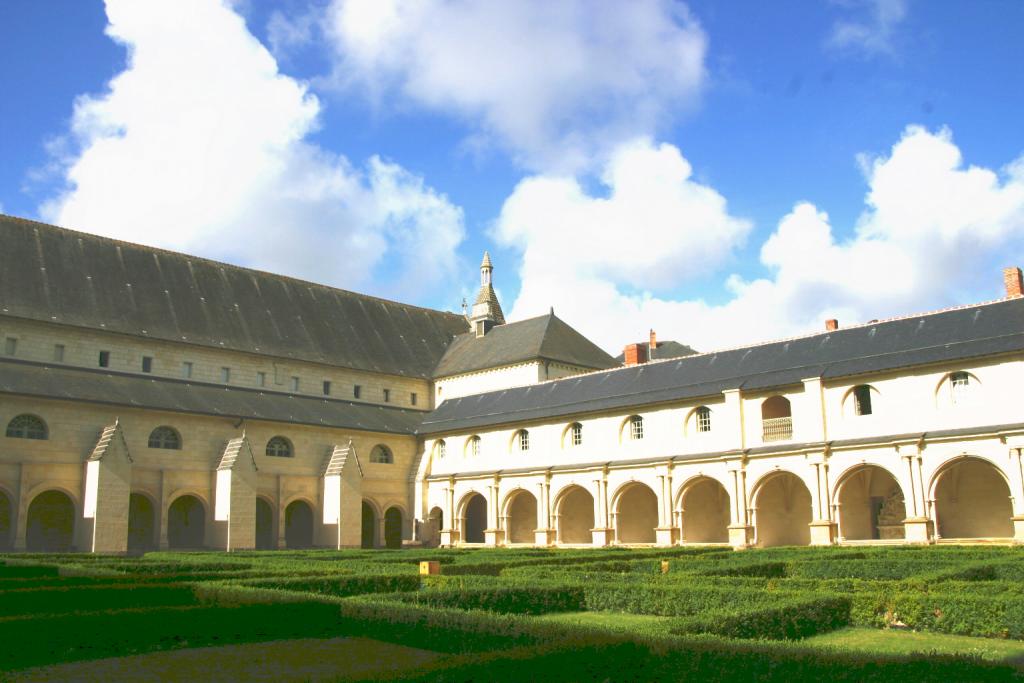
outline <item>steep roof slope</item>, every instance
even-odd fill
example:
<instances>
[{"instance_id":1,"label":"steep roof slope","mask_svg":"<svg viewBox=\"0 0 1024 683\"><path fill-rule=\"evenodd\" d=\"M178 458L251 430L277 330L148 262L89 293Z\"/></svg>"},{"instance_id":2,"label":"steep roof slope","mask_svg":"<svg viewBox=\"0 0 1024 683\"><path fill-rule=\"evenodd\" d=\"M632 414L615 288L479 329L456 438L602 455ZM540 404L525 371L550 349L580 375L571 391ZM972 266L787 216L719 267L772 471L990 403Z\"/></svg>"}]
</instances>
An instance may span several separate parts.
<instances>
[{"instance_id":1,"label":"steep roof slope","mask_svg":"<svg viewBox=\"0 0 1024 683\"><path fill-rule=\"evenodd\" d=\"M467 333L455 338L433 373L435 377L445 377L537 359L553 361L594 369L605 369L617 366L613 358L573 328L551 313L522 321L495 326L482 337L477 338L474 333Z\"/></svg>"},{"instance_id":2,"label":"steep roof slope","mask_svg":"<svg viewBox=\"0 0 1024 683\"><path fill-rule=\"evenodd\" d=\"M804 379L819 377L827 379L1024 350L1024 298L1017 298L881 322L808 336L573 377L535 385L446 400L425 418L419 432L430 433L492 425L519 420L546 419L570 414L713 396L727 389L739 388L753 391L798 384Z\"/></svg>"},{"instance_id":3,"label":"steep roof slope","mask_svg":"<svg viewBox=\"0 0 1024 683\"><path fill-rule=\"evenodd\" d=\"M0 314L177 342L183 342L396 375L428 378L453 337L468 329L463 316L402 304L286 277L0 215Z\"/></svg>"}]
</instances>

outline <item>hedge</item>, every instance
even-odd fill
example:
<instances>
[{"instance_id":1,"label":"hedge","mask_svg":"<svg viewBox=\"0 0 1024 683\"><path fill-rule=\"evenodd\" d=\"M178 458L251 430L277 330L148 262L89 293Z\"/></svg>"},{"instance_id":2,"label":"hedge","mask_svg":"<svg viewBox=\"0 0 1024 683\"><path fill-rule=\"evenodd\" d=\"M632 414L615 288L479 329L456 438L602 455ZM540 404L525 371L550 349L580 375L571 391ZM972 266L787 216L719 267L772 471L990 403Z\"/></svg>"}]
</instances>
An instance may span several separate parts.
<instances>
[{"instance_id":1,"label":"hedge","mask_svg":"<svg viewBox=\"0 0 1024 683\"><path fill-rule=\"evenodd\" d=\"M849 599L844 597L817 597L813 598L795 598L773 606L751 609L718 610L691 617L674 620L669 631L677 634L694 633L710 633L732 638L780 640L795 640L830 631L849 625L851 604Z\"/></svg>"},{"instance_id":2,"label":"hedge","mask_svg":"<svg viewBox=\"0 0 1024 683\"><path fill-rule=\"evenodd\" d=\"M122 585L87 587L51 587L0 591L0 617L28 614L35 615L110 610L143 606L175 606L196 604L197 600L191 586L171 585L145 586Z\"/></svg>"},{"instance_id":3,"label":"hedge","mask_svg":"<svg viewBox=\"0 0 1024 683\"><path fill-rule=\"evenodd\" d=\"M419 593L400 595L395 597L405 602L433 607L440 607L479 610L509 614L524 614L535 615L555 612L580 611L584 609L586 600L583 587L577 586L545 586L529 588L504 588L424 591Z\"/></svg>"},{"instance_id":4,"label":"hedge","mask_svg":"<svg viewBox=\"0 0 1024 683\"><path fill-rule=\"evenodd\" d=\"M337 596L347 596L372 593L390 593L404 591L415 591L420 588L421 580L420 575L390 575L344 576L330 575L297 578L277 577L240 581L237 585L269 589L279 589Z\"/></svg>"}]
</instances>

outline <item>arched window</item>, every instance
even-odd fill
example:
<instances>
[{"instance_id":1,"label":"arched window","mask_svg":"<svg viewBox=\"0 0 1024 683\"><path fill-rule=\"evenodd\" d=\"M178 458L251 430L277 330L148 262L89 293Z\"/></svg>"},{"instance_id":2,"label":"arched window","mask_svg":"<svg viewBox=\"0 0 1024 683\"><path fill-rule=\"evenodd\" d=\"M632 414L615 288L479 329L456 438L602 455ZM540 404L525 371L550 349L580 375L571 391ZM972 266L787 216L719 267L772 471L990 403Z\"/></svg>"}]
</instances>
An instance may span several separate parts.
<instances>
[{"instance_id":1,"label":"arched window","mask_svg":"<svg viewBox=\"0 0 1024 683\"><path fill-rule=\"evenodd\" d=\"M629 431L629 436L630 440L642 440L644 437L644 432L643 417L635 415L630 417L628 421Z\"/></svg>"},{"instance_id":2,"label":"arched window","mask_svg":"<svg viewBox=\"0 0 1024 683\"><path fill-rule=\"evenodd\" d=\"M791 439L793 432L791 405L788 399L780 395L775 395L766 399L761 405L763 431L762 438L765 442Z\"/></svg>"},{"instance_id":3,"label":"arched window","mask_svg":"<svg viewBox=\"0 0 1024 683\"><path fill-rule=\"evenodd\" d=\"M153 448L179 450L181 449L181 440L180 436L176 430L167 426L160 426L153 430L149 436L148 447Z\"/></svg>"},{"instance_id":4,"label":"arched window","mask_svg":"<svg viewBox=\"0 0 1024 683\"><path fill-rule=\"evenodd\" d=\"M578 422L570 425L568 432L568 444L572 447L577 447L582 445L582 425Z\"/></svg>"},{"instance_id":5,"label":"arched window","mask_svg":"<svg viewBox=\"0 0 1024 683\"><path fill-rule=\"evenodd\" d=\"M852 390L854 404L853 405L855 415L860 416L871 415L873 412L872 404L871 387L868 385L858 385Z\"/></svg>"},{"instance_id":6,"label":"arched window","mask_svg":"<svg viewBox=\"0 0 1024 683\"><path fill-rule=\"evenodd\" d=\"M266 455L274 457L293 457L293 452L291 443L284 436L275 436L268 441L266 448Z\"/></svg>"},{"instance_id":7,"label":"arched window","mask_svg":"<svg viewBox=\"0 0 1024 683\"><path fill-rule=\"evenodd\" d=\"M393 455L389 448L379 443L378 445L374 446L370 454L370 463L393 464Z\"/></svg>"},{"instance_id":8,"label":"arched window","mask_svg":"<svg viewBox=\"0 0 1024 683\"><path fill-rule=\"evenodd\" d=\"M954 405L963 404L968 401L972 387L971 377L968 372L961 371L950 373L949 380L951 395L951 400Z\"/></svg>"},{"instance_id":9,"label":"arched window","mask_svg":"<svg viewBox=\"0 0 1024 683\"><path fill-rule=\"evenodd\" d=\"M15 417L8 424L6 431L6 437L44 440L48 438L48 432L46 424L39 418L33 415L23 414Z\"/></svg>"},{"instance_id":10,"label":"arched window","mask_svg":"<svg viewBox=\"0 0 1024 683\"><path fill-rule=\"evenodd\" d=\"M695 422L696 432L701 433L706 433L711 431L711 410L706 406L699 406L695 412Z\"/></svg>"},{"instance_id":11,"label":"arched window","mask_svg":"<svg viewBox=\"0 0 1024 683\"><path fill-rule=\"evenodd\" d=\"M528 451L530 447L529 432L524 429L517 432L515 438L515 442L519 451L524 452Z\"/></svg>"},{"instance_id":12,"label":"arched window","mask_svg":"<svg viewBox=\"0 0 1024 683\"><path fill-rule=\"evenodd\" d=\"M472 435L467 441L465 452L466 455L470 457L479 457L481 450L481 438L477 435Z\"/></svg>"},{"instance_id":13,"label":"arched window","mask_svg":"<svg viewBox=\"0 0 1024 683\"><path fill-rule=\"evenodd\" d=\"M435 443L435 452L438 459L443 459L446 455L446 443L443 439L439 440Z\"/></svg>"}]
</instances>

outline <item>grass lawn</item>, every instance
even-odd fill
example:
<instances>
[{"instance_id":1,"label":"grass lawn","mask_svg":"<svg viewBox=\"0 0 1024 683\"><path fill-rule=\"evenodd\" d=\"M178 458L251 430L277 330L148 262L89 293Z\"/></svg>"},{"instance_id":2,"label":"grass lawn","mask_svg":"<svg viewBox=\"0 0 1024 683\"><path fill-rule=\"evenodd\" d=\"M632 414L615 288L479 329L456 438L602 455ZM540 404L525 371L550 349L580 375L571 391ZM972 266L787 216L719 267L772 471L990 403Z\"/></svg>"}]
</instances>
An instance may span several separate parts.
<instances>
[{"instance_id":1,"label":"grass lawn","mask_svg":"<svg viewBox=\"0 0 1024 683\"><path fill-rule=\"evenodd\" d=\"M935 654L952 654L976 656L984 660L1024 666L1024 641L1006 640L900 630L886 630L851 627L822 634L803 640L803 644L849 651L899 655L916 653Z\"/></svg>"},{"instance_id":2,"label":"grass lawn","mask_svg":"<svg viewBox=\"0 0 1024 683\"><path fill-rule=\"evenodd\" d=\"M643 635L664 637L668 635L665 622L670 621L671 617L625 613L592 611L594 612L575 612L555 613L537 616L530 618L544 622L551 622L569 625L579 625L598 628L612 632L623 633L631 633Z\"/></svg>"}]
</instances>

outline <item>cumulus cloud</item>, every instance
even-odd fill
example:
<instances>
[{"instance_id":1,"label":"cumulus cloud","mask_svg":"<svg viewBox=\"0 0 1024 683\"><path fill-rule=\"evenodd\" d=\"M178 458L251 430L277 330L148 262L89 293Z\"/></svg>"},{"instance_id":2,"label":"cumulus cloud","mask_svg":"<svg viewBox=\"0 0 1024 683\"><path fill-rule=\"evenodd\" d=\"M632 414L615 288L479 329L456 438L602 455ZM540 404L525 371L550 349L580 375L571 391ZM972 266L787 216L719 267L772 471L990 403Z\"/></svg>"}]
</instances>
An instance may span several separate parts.
<instances>
[{"instance_id":1,"label":"cumulus cloud","mask_svg":"<svg viewBox=\"0 0 1024 683\"><path fill-rule=\"evenodd\" d=\"M826 44L835 49L856 51L866 56L873 56L881 54L893 55L895 34L898 27L907 16L907 0L863 0L852 4L863 8L868 15L866 19L856 20L842 20L835 22Z\"/></svg>"},{"instance_id":2,"label":"cumulus cloud","mask_svg":"<svg viewBox=\"0 0 1024 683\"><path fill-rule=\"evenodd\" d=\"M485 0L333 0L324 22L338 59L338 80L344 85L365 88L373 98L396 91L413 104L464 118L477 127L474 145L484 138L510 149L522 163L546 170L580 168L614 142L652 133L673 109L686 106L697 97L705 78L706 35L684 6L670 0L639 0L627 4L589 0L493 2Z\"/></svg>"},{"instance_id":3,"label":"cumulus cloud","mask_svg":"<svg viewBox=\"0 0 1024 683\"><path fill-rule=\"evenodd\" d=\"M384 285L382 294L415 298L425 286L455 269L453 251L464 232L462 211L398 165L373 157L361 168L305 139L316 130L321 104L305 85L280 73L273 57L247 30L241 17L219 0L173 0L139 3L128 0L107 0L108 35L128 49L128 64L101 95L84 95L76 101L61 167L67 187L39 209L45 220L122 239L192 252L348 287L368 286L371 273L385 256L399 259L399 270L418 285L405 289Z\"/></svg>"},{"instance_id":4,"label":"cumulus cloud","mask_svg":"<svg viewBox=\"0 0 1024 683\"><path fill-rule=\"evenodd\" d=\"M724 199L710 188L697 185L681 170L682 156L671 146L637 145L611 162L605 178L616 178L624 157L636 161L625 175L650 193L641 203L660 210L617 223L617 215L630 216L629 195L620 196L615 184L607 198L588 195L569 181L537 177L523 181L505 204L496 231L501 240L523 249L523 287L512 311L514 317L538 314L552 305L597 342L613 352L629 341L641 340L650 326L662 336L708 349L815 331L831 316L848 323L999 296L1004 253L1024 247L1024 156L1000 171L966 165L948 130L930 131L912 125L886 155L861 160L868 186L863 212L847 240L836 239L827 213L808 202L798 202L760 247L760 260L771 276L750 280L732 274L723 280L729 299L721 304L654 294L649 288L683 284L690 273L720 265L746 232L746 223L729 215Z\"/></svg>"}]
</instances>

